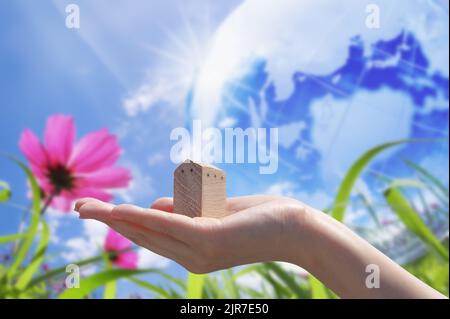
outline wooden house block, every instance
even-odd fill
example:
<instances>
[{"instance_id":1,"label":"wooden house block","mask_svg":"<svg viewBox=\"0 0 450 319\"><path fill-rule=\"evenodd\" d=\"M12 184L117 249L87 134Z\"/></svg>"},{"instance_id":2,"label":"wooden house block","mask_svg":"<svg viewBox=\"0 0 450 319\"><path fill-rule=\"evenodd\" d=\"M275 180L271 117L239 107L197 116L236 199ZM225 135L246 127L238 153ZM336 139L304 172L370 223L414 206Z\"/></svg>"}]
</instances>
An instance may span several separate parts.
<instances>
[{"instance_id":1,"label":"wooden house block","mask_svg":"<svg viewBox=\"0 0 450 319\"><path fill-rule=\"evenodd\" d=\"M219 218L227 215L226 210L226 179L225 172L211 165L195 162L190 160L186 160L175 169L174 176L174 208L172 212L193 217L214 217Z\"/></svg>"}]
</instances>

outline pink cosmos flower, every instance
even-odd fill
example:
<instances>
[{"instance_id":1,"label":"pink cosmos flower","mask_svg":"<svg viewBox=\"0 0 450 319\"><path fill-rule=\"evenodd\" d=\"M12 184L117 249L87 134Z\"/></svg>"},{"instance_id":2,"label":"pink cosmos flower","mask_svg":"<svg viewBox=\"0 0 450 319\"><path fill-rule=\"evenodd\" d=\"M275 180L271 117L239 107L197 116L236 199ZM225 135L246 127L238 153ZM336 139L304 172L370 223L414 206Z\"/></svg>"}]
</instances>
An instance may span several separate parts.
<instances>
[{"instance_id":1,"label":"pink cosmos flower","mask_svg":"<svg viewBox=\"0 0 450 319\"><path fill-rule=\"evenodd\" d=\"M90 197L109 202L113 197L107 190L113 188L126 187L131 179L130 173L127 169L113 166L118 159L121 151L116 137L104 129L88 134L75 144L75 125L72 117L63 115L53 115L48 118L44 135L44 143L40 142L36 135L29 129L23 130L19 143L19 147L29 162L32 171L43 193L45 202L54 208L64 212L70 211L72 202L78 198Z\"/></svg>"},{"instance_id":2,"label":"pink cosmos flower","mask_svg":"<svg viewBox=\"0 0 450 319\"><path fill-rule=\"evenodd\" d=\"M109 228L105 241L104 246L104 251L114 253L111 259L112 263L117 266L121 268L132 269L136 269L138 266L138 254L134 251L131 250L132 242L123 236L113 230Z\"/></svg>"}]
</instances>

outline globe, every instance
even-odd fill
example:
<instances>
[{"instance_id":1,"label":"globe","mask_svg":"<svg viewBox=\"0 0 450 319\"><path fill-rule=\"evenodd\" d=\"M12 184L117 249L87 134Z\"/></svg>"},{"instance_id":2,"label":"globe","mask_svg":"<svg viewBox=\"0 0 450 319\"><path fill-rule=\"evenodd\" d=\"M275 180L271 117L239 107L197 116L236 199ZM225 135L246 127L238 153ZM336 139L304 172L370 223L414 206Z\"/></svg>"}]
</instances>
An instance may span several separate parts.
<instances>
[{"instance_id":1,"label":"globe","mask_svg":"<svg viewBox=\"0 0 450 319\"><path fill-rule=\"evenodd\" d=\"M198 73L187 102L188 126L196 119L201 120L204 127L247 127L279 128L278 168L275 174L261 174L256 163L219 164L228 174L228 194L270 193L294 197L321 209L328 208L344 175L355 160L370 148L389 141L418 138L433 139L447 139L444 143L418 143L404 144L380 154L371 164L355 188L373 202L381 201L382 190L386 185L386 178L405 178L415 173L405 163L405 159L421 165L448 184L448 112L449 108L448 89L449 85L448 2L419 0L348 0L344 2L327 0L283 0L271 1L247 0L225 19L214 36L210 51ZM372 223L365 213L355 205L346 215L346 223L364 228ZM380 207L379 213L387 219L391 213Z\"/></svg>"}]
</instances>

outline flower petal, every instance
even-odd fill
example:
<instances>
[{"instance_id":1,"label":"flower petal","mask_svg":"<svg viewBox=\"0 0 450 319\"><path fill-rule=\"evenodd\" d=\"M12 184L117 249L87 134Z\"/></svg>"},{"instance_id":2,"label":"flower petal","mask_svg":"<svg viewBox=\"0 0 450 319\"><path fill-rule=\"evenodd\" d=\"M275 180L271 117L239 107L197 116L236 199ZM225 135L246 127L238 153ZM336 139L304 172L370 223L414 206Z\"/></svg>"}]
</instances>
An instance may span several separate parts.
<instances>
[{"instance_id":1,"label":"flower petal","mask_svg":"<svg viewBox=\"0 0 450 319\"><path fill-rule=\"evenodd\" d=\"M80 177L77 183L80 187L110 188L116 188L129 186L128 185L131 179L130 171L128 169L117 167L108 167L85 175Z\"/></svg>"},{"instance_id":2,"label":"flower petal","mask_svg":"<svg viewBox=\"0 0 450 319\"><path fill-rule=\"evenodd\" d=\"M39 168L46 166L47 162L47 154L43 146L40 142L36 135L29 129L25 129L22 133L19 142L19 147L29 162Z\"/></svg>"},{"instance_id":3,"label":"flower petal","mask_svg":"<svg viewBox=\"0 0 450 319\"><path fill-rule=\"evenodd\" d=\"M52 164L58 163L61 164L66 164L70 157L75 139L75 126L72 117L63 115L53 115L48 118L44 136L44 140L48 155Z\"/></svg>"},{"instance_id":4,"label":"flower petal","mask_svg":"<svg viewBox=\"0 0 450 319\"><path fill-rule=\"evenodd\" d=\"M129 252L122 253L118 255L117 259L113 261L114 262L112 263L121 268L128 269L136 269L138 266L138 255L137 253L133 251L129 251Z\"/></svg>"},{"instance_id":5,"label":"flower petal","mask_svg":"<svg viewBox=\"0 0 450 319\"><path fill-rule=\"evenodd\" d=\"M45 175L45 171L32 165L31 166L31 170L33 174L36 178L38 184L41 189L45 194L49 194L54 190L54 186L52 185L50 181Z\"/></svg>"},{"instance_id":6,"label":"flower petal","mask_svg":"<svg viewBox=\"0 0 450 319\"><path fill-rule=\"evenodd\" d=\"M76 188L75 190L71 191L70 196L72 200L76 200L81 198L88 197L94 198L103 201L108 202L112 200L113 196L109 193L100 189L96 188L92 188L85 187L81 188Z\"/></svg>"},{"instance_id":7,"label":"flower petal","mask_svg":"<svg viewBox=\"0 0 450 319\"><path fill-rule=\"evenodd\" d=\"M111 134L105 129L91 133L82 138L76 145L71 158L70 157L69 166L77 173L86 173L90 172L113 165L117 160L121 151L115 136Z\"/></svg>"},{"instance_id":8,"label":"flower petal","mask_svg":"<svg viewBox=\"0 0 450 319\"><path fill-rule=\"evenodd\" d=\"M62 191L59 195L54 197L50 205L52 207L62 212L70 212L72 209L72 205L74 201L81 198L88 197L95 198L104 201L111 201L113 197L111 194L96 188L82 188L69 191ZM53 191L53 186L45 185L43 189L47 196L49 194Z\"/></svg>"},{"instance_id":9,"label":"flower petal","mask_svg":"<svg viewBox=\"0 0 450 319\"><path fill-rule=\"evenodd\" d=\"M104 249L107 251L118 251L126 249L131 247L132 246L132 242L128 239L117 232L110 228L108 230L104 245Z\"/></svg>"},{"instance_id":10,"label":"flower petal","mask_svg":"<svg viewBox=\"0 0 450 319\"><path fill-rule=\"evenodd\" d=\"M53 198L51 203L50 206L55 209L61 212L66 213L71 211L73 199L72 198L63 192L62 194ZM44 199L44 203L46 199Z\"/></svg>"}]
</instances>

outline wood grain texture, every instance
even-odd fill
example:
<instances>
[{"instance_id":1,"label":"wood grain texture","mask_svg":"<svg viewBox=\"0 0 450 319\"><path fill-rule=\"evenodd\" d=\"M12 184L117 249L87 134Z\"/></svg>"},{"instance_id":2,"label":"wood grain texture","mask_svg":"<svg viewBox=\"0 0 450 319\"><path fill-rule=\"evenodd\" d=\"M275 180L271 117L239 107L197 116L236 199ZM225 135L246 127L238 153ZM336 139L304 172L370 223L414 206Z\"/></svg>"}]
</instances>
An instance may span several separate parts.
<instances>
[{"instance_id":1,"label":"wood grain texture","mask_svg":"<svg viewBox=\"0 0 450 319\"><path fill-rule=\"evenodd\" d=\"M219 218L227 215L226 206L226 176L224 171L210 165L187 160L178 166L174 173L174 213L182 214L192 217L212 217Z\"/></svg>"}]
</instances>

